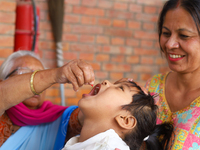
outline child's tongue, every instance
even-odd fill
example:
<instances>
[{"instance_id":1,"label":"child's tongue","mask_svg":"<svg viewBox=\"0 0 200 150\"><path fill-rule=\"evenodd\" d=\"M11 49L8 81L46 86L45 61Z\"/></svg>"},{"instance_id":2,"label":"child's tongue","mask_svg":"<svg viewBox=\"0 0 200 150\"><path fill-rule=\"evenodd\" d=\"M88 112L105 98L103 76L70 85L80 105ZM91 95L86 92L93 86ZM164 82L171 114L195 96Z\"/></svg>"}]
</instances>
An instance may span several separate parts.
<instances>
[{"instance_id":1,"label":"child's tongue","mask_svg":"<svg viewBox=\"0 0 200 150\"><path fill-rule=\"evenodd\" d=\"M98 94L98 93L100 89L100 84L97 84L90 92L89 94L83 94L82 97L94 96L94 95Z\"/></svg>"}]
</instances>

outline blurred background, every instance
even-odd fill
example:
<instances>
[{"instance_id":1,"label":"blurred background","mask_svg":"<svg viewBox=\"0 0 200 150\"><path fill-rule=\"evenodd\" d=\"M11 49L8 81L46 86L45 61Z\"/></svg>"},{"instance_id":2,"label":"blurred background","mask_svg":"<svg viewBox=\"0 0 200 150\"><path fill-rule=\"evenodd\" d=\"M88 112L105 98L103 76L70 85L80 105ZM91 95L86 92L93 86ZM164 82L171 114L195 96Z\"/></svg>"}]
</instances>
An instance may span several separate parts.
<instances>
[{"instance_id":1,"label":"blurred background","mask_svg":"<svg viewBox=\"0 0 200 150\"><path fill-rule=\"evenodd\" d=\"M164 3L164 0L64 0L57 5L58 0L51 0L52 3L48 0L21 1L17 0L0 0L0 64L15 50L24 50L29 48L21 46L17 47L15 46L20 43L27 45L23 38L17 37L22 35L29 36L32 41L35 34L35 52L39 54L47 68L53 68L58 66L57 59L56 42L60 42L62 46L61 50L64 64L73 59L83 59L92 65L95 72L96 84L106 79L112 82L124 77L131 78L143 85L149 78L158 73L165 73L169 70L165 61L161 55L158 42L157 27L157 23L158 15ZM71 85L64 85L65 105L76 105L83 93L89 93L92 87L88 85L81 87L78 92L74 92ZM48 89L46 93L47 100L51 101L55 104L61 104L61 101L59 85L57 84ZM22 7L30 5L32 9L35 2L37 18L32 17ZM28 22L30 20L30 31L24 31L19 28ZM17 20L28 16L26 23L17 24ZM33 19L37 19L37 24L32 23ZM60 5L64 7L59 8Z\"/></svg>"}]
</instances>

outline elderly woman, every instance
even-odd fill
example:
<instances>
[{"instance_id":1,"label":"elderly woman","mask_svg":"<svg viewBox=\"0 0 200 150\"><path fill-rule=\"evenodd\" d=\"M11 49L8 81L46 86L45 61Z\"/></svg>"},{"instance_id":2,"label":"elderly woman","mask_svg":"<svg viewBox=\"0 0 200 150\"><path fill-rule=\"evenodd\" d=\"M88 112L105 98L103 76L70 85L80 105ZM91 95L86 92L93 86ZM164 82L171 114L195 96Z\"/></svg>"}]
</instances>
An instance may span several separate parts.
<instances>
[{"instance_id":1,"label":"elderly woman","mask_svg":"<svg viewBox=\"0 0 200 150\"><path fill-rule=\"evenodd\" d=\"M146 86L148 90L151 94L156 94L157 96L155 101L159 108L157 123L159 124L163 122L171 121L173 124L175 129L174 134L172 138L172 144L171 149L192 150L200 149L200 0L168 0L162 10L158 21L159 41L160 47L168 63L169 68L173 71L163 74L159 74L154 76L147 82Z\"/></svg>"},{"instance_id":2,"label":"elderly woman","mask_svg":"<svg viewBox=\"0 0 200 150\"><path fill-rule=\"evenodd\" d=\"M39 58L35 53L28 51L19 51L10 55L4 62L0 68L0 79L5 80L5 85L8 87L1 88L2 94L4 91L4 95L10 95L6 98L2 100L0 110L1 114L0 123L0 145L2 145L0 149L30 149L39 150L62 149L66 139L80 132L81 126L79 122L83 122L83 117L81 117L81 113L76 106L70 107L66 107L55 105L48 101L44 101L45 97L45 89L56 83L72 83L74 90L76 90L84 84L88 84L94 82L94 75L92 67L82 60L74 60L59 68L45 70ZM12 81L17 85L11 85ZM13 86L17 86L17 90L13 87ZM9 88L11 90L3 90Z\"/></svg>"}]
</instances>

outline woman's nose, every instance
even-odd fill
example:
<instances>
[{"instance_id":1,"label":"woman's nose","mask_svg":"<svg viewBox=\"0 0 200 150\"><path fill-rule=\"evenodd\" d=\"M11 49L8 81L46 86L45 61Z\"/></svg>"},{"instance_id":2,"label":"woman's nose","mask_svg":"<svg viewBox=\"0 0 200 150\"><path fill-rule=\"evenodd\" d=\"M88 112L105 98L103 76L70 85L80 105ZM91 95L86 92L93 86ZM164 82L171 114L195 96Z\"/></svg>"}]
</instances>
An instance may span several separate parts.
<instances>
[{"instance_id":1,"label":"woman's nose","mask_svg":"<svg viewBox=\"0 0 200 150\"><path fill-rule=\"evenodd\" d=\"M179 48L179 44L178 40L175 36L171 36L166 43L166 44L167 49L172 49Z\"/></svg>"},{"instance_id":2,"label":"woman's nose","mask_svg":"<svg viewBox=\"0 0 200 150\"><path fill-rule=\"evenodd\" d=\"M104 80L102 83L102 85L110 85L110 82L108 80Z\"/></svg>"}]
</instances>

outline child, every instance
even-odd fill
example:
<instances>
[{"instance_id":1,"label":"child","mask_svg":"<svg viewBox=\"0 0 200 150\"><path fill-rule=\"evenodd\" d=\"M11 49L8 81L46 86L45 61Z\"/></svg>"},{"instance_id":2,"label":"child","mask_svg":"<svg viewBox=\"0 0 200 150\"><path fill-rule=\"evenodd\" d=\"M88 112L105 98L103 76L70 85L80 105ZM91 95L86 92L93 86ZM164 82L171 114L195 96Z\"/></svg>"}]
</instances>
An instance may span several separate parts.
<instances>
[{"instance_id":1,"label":"child","mask_svg":"<svg viewBox=\"0 0 200 150\"><path fill-rule=\"evenodd\" d=\"M154 99L151 95L144 92L135 82L127 81L123 81L116 84L112 84L106 80L101 83L102 84L97 84L91 91L89 94L84 94L78 105L84 116L84 121L82 129L80 135L72 138L67 142L65 146L62 150L113 150L117 149L124 150L139 150L144 142L148 150L158 150L167 149L170 137L173 129L172 125L167 123L160 125L156 125L156 117L157 107L154 103Z\"/></svg>"}]
</instances>

